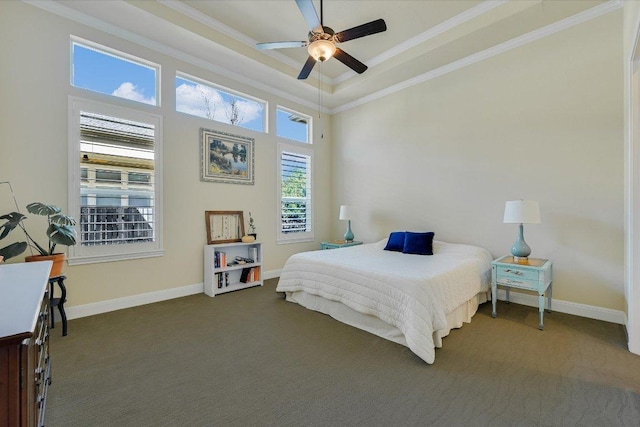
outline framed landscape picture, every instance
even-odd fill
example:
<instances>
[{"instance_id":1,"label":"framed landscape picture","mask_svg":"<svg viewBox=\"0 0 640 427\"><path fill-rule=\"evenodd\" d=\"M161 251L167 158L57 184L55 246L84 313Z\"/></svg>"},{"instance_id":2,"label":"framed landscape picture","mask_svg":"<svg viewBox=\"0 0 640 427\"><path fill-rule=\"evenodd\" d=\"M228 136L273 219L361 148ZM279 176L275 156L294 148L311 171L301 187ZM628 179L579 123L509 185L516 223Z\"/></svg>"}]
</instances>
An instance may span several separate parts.
<instances>
[{"instance_id":1,"label":"framed landscape picture","mask_svg":"<svg viewBox=\"0 0 640 427\"><path fill-rule=\"evenodd\" d=\"M254 139L247 137L229 134L213 130L201 128L201 144L200 157L201 181L254 185Z\"/></svg>"}]
</instances>

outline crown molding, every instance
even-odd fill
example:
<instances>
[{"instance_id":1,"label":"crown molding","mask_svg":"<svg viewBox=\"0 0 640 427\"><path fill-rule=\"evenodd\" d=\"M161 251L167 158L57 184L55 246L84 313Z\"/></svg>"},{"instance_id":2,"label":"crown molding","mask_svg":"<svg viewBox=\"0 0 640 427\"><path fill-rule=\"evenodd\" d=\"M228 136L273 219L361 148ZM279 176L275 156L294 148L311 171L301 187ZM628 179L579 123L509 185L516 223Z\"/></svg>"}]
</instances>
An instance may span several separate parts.
<instances>
[{"instance_id":1,"label":"crown molding","mask_svg":"<svg viewBox=\"0 0 640 427\"><path fill-rule=\"evenodd\" d=\"M346 111L372 101L416 85L476 63L556 33L607 14L619 9L623 6L623 0L612 0L608 2L528 33L479 52L417 76L379 91L332 109L329 113L334 114Z\"/></svg>"}]
</instances>

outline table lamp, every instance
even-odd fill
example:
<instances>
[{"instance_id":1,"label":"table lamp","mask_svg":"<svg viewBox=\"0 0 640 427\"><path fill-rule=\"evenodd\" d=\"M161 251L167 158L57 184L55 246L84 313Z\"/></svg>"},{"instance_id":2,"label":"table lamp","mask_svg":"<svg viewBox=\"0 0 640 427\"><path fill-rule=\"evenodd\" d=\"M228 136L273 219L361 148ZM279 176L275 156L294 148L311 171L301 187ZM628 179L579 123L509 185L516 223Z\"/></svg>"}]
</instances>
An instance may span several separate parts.
<instances>
[{"instance_id":1,"label":"table lamp","mask_svg":"<svg viewBox=\"0 0 640 427\"><path fill-rule=\"evenodd\" d=\"M526 260L531 253L531 249L524 240L523 231L523 224L528 223L537 224L541 222L540 219L539 206L537 201L527 200L518 200L514 201L507 201L505 205L504 217L503 222L519 224L519 234L517 239L510 250L515 260Z\"/></svg>"},{"instance_id":2,"label":"table lamp","mask_svg":"<svg viewBox=\"0 0 640 427\"><path fill-rule=\"evenodd\" d=\"M340 207L339 220L347 220L348 224L346 232L344 235L344 240L347 242L353 242L354 238L354 235L351 229L351 224L352 210L350 206L343 205Z\"/></svg>"}]
</instances>

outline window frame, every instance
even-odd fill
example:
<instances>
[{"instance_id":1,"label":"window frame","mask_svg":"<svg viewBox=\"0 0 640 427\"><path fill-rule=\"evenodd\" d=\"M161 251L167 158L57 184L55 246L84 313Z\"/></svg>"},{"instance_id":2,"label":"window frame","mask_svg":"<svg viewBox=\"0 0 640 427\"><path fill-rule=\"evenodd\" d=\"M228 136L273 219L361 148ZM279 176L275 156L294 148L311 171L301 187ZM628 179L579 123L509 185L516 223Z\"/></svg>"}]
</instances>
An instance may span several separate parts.
<instances>
[{"instance_id":1,"label":"window frame","mask_svg":"<svg viewBox=\"0 0 640 427\"><path fill-rule=\"evenodd\" d=\"M107 245L83 246L80 241L75 245L69 247L68 264L74 265L125 260L163 256L164 252L163 245L163 149L162 144L163 138L162 119L161 115L73 96L69 96L68 101L68 210L71 216L75 218L80 218L81 197L81 165L80 158L81 154L80 145L80 112L84 111L146 123L154 124L154 214L155 218L154 231L155 240L153 242L135 243L120 245ZM79 232L80 222L79 220L75 230Z\"/></svg>"}]
</instances>

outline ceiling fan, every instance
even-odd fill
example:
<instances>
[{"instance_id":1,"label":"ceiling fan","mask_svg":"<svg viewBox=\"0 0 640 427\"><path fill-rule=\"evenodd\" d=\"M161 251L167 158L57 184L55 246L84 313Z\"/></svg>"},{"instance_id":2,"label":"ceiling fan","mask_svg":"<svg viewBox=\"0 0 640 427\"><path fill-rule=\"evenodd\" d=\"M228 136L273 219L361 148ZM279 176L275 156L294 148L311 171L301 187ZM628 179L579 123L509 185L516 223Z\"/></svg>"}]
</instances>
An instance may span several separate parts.
<instances>
[{"instance_id":1,"label":"ceiling fan","mask_svg":"<svg viewBox=\"0 0 640 427\"><path fill-rule=\"evenodd\" d=\"M323 25L323 4L320 0L320 20L317 13L312 0L296 0L296 3L309 27L308 41L290 41L259 43L255 46L260 50L286 48L307 47L309 56L297 78L306 80L317 61L324 62L333 56L348 67L360 74L367 70L367 66L336 46L335 44L386 31L386 23L382 18L337 33L331 28Z\"/></svg>"}]
</instances>

